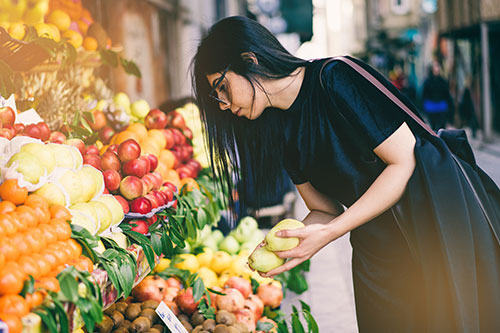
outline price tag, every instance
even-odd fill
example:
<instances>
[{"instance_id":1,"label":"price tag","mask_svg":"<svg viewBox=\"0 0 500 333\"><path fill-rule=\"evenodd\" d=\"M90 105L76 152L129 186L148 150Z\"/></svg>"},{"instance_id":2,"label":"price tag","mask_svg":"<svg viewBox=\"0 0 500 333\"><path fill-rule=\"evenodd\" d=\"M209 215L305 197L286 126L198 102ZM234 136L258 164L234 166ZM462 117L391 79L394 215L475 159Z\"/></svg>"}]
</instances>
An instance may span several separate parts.
<instances>
[{"instance_id":1,"label":"price tag","mask_svg":"<svg viewBox=\"0 0 500 333\"><path fill-rule=\"evenodd\" d=\"M171 332L176 333L188 333L188 332L178 319L174 313L170 310L166 304L162 301L156 309L156 312L158 315L167 326L170 330Z\"/></svg>"}]
</instances>

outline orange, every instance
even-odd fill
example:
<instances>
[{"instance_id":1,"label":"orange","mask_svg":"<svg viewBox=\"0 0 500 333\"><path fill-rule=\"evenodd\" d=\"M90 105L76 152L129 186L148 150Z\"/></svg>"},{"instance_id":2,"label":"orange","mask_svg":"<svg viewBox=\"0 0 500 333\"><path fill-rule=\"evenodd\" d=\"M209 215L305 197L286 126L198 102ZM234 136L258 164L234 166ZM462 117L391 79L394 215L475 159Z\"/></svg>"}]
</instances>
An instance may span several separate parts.
<instances>
[{"instance_id":1,"label":"orange","mask_svg":"<svg viewBox=\"0 0 500 333\"><path fill-rule=\"evenodd\" d=\"M0 243L0 253L3 253L7 261L14 261L18 259L19 257L19 253L15 244L10 238L6 238L1 240L3 241L1 242Z\"/></svg>"},{"instance_id":2,"label":"orange","mask_svg":"<svg viewBox=\"0 0 500 333\"><path fill-rule=\"evenodd\" d=\"M0 214L4 214L10 212L15 211L16 207L12 202L8 201L1 201L0 204Z\"/></svg>"},{"instance_id":3,"label":"orange","mask_svg":"<svg viewBox=\"0 0 500 333\"><path fill-rule=\"evenodd\" d=\"M43 302L44 296L40 291L35 291L34 293L30 294L26 294L25 298L30 310L38 306Z\"/></svg>"},{"instance_id":4,"label":"orange","mask_svg":"<svg viewBox=\"0 0 500 333\"><path fill-rule=\"evenodd\" d=\"M40 224L49 223L51 218L48 204L47 203L43 198L40 202L40 200L36 199L37 201L34 199L30 201L30 196L29 196L25 204L29 206L33 209L34 209L35 213L38 217L39 222Z\"/></svg>"},{"instance_id":5,"label":"orange","mask_svg":"<svg viewBox=\"0 0 500 333\"><path fill-rule=\"evenodd\" d=\"M13 294L18 294L22 290L26 276L17 263L7 262L4 266L0 271L0 295ZM4 312L0 307L0 312Z\"/></svg>"},{"instance_id":6,"label":"orange","mask_svg":"<svg viewBox=\"0 0 500 333\"><path fill-rule=\"evenodd\" d=\"M148 136L148 131L146 127L143 124L139 123L131 123L126 129L126 131L129 131L135 133L140 141L141 141L147 138Z\"/></svg>"},{"instance_id":7,"label":"orange","mask_svg":"<svg viewBox=\"0 0 500 333\"><path fill-rule=\"evenodd\" d=\"M71 19L69 15L65 12L61 10L57 9L53 11L47 16L46 22L49 23L53 24L57 27L59 31L63 32L69 29L69 28L71 24Z\"/></svg>"},{"instance_id":8,"label":"orange","mask_svg":"<svg viewBox=\"0 0 500 333\"><path fill-rule=\"evenodd\" d=\"M180 189L181 187L181 180L177 172L178 171L171 169L173 170L168 170L166 179L165 177L164 180L164 182L168 182L166 181L173 183L176 187Z\"/></svg>"},{"instance_id":9,"label":"orange","mask_svg":"<svg viewBox=\"0 0 500 333\"><path fill-rule=\"evenodd\" d=\"M27 199L25 203L25 205L33 206L31 205L34 203L43 203L47 204L46 200L41 196L36 194L29 194ZM48 205L47 206L48 208Z\"/></svg>"},{"instance_id":10,"label":"orange","mask_svg":"<svg viewBox=\"0 0 500 333\"><path fill-rule=\"evenodd\" d=\"M117 144L118 145L125 141L129 139L134 139L136 142L140 142L139 137L136 133L131 131L126 130L124 131L119 133L114 136L114 141L112 141L113 144Z\"/></svg>"},{"instance_id":11,"label":"orange","mask_svg":"<svg viewBox=\"0 0 500 333\"><path fill-rule=\"evenodd\" d=\"M48 271L44 274L41 275L43 276L45 275L49 272L59 264L58 259L55 255L53 250L47 250L47 249L43 251L40 254L43 259L47 263L49 267ZM40 266L41 270L45 270L45 267Z\"/></svg>"},{"instance_id":12,"label":"orange","mask_svg":"<svg viewBox=\"0 0 500 333\"><path fill-rule=\"evenodd\" d=\"M37 262L39 269L40 276L44 276L50 272L52 268L50 264L45 258L45 257L40 254L32 254L31 257Z\"/></svg>"},{"instance_id":13,"label":"orange","mask_svg":"<svg viewBox=\"0 0 500 333\"><path fill-rule=\"evenodd\" d=\"M168 168L163 161L158 161L158 164L156 170L155 168L155 172L157 172L161 175L162 179L165 179L167 177L168 173Z\"/></svg>"},{"instance_id":14,"label":"orange","mask_svg":"<svg viewBox=\"0 0 500 333\"><path fill-rule=\"evenodd\" d=\"M35 288L41 288L52 291L56 293L60 291L60 287L59 282L55 277L45 277L35 282Z\"/></svg>"},{"instance_id":15,"label":"orange","mask_svg":"<svg viewBox=\"0 0 500 333\"><path fill-rule=\"evenodd\" d=\"M143 155L148 154L152 154L158 157L161 151L161 147L154 141L153 141L149 138L144 141L140 143L142 156Z\"/></svg>"},{"instance_id":16,"label":"orange","mask_svg":"<svg viewBox=\"0 0 500 333\"><path fill-rule=\"evenodd\" d=\"M25 221L28 228L33 228L37 226L38 224L38 218L35 212L30 206L23 205L18 207L17 206L16 211L15 211L19 219Z\"/></svg>"},{"instance_id":17,"label":"orange","mask_svg":"<svg viewBox=\"0 0 500 333\"><path fill-rule=\"evenodd\" d=\"M4 322L5 322L8 328L8 332L11 333L21 333L23 329L23 325L21 320L20 317L14 315L2 313L0 313L0 319Z\"/></svg>"},{"instance_id":18,"label":"orange","mask_svg":"<svg viewBox=\"0 0 500 333\"><path fill-rule=\"evenodd\" d=\"M89 27L89 24L86 22L82 20L77 20L76 22L79 29L83 35L86 35ZM83 45L86 50L90 50L89 49L85 47L85 39L87 38L91 38L95 40L96 46L96 50L97 48L97 41L92 37L86 37L84 40Z\"/></svg>"},{"instance_id":19,"label":"orange","mask_svg":"<svg viewBox=\"0 0 500 333\"><path fill-rule=\"evenodd\" d=\"M167 143L166 138L162 131L158 129L152 129L148 131L148 137L152 139L159 145L161 149L165 148L166 144Z\"/></svg>"},{"instance_id":20,"label":"orange","mask_svg":"<svg viewBox=\"0 0 500 333\"><path fill-rule=\"evenodd\" d=\"M33 253L38 253L41 251L45 248L47 244L46 242L45 235L39 232L39 229L33 228L35 229L30 229L25 232L24 235L24 240L28 245L31 249Z\"/></svg>"},{"instance_id":21,"label":"orange","mask_svg":"<svg viewBox=\"0 0 500 333\"><path fill-rule=\"evenodd\" d=\"M173 152L167 149L163 149L160 153L159 160L160 160L165 163L165 165L169 168L167 169L172 169L176 163L177 158L173 153Z\"/></svg>"},{"instance_id":22,"label":"orange","mask_svg":"<svg viewBox=\"0 0 500 333\"><path fill-rule=\"evenodd\" d=\"M0 226L2 226L3 234L9 236L15 234L17 231L17 224L13 219L12 217L7 214L4 214L0 213Z\"/></svg>"},{"instance_id":23,"label":"orange","mask_svg":"<svg viewBox=\"0 0 500 333\"><path fill-rule=\"evenodd\" d=\"M0 269L2 269L5 263L5 257L4 253L1 253L0 251Z\"/></svg>"},{"instance_id":24,"label":"orange","mask_svg":"<svg viewBox=\"0 0 500 333\"><path fill-rule=\"evenodd\" d=\"M91 260L87 257L82 255L76 262L75 267L76 268L81 271L86 271L90 273L92 273L93 269L93 264Z\"/></svg>"},{"instance_id":25,"label":"orange","mask_svg":"<svg viewBox=\"0 0 500 333\"><path fill-rule=\"evenodd\" d=\"M19 186L17 179L6 179L0 186L0 195L1 199L5 201L9 201L16 205L20 205L24 203L28 196L28 192L27 188Z\"/></svg>"},{"instance_id":26,"label":"orange","mask_svg":"<svg viewBox=\"0 0 500 333\"><path fill-rule=\"evenodd\" d=\"M41 224L40 226L39 224L38 230L40 233L40 234L44 236L47 245L54 243L58 240L58 237L55 231L50 224Z\"/></svg>"},{"instance_id":27,"label":"orange","mask_svg":"<svg viewBox=\"0 0 500 333\"><path fill-rule=\"evenodd\" d=\"M67 43L71 44L72 45L77 49L81 46L83 42L83 38L81 34L79 32L72 30L68 30L64 32L61 37L67 39Z\"/></svg>"},{"instance_id":28,"label":"orange","mask_svg":"<svg viewBox=\"0 0 500 333\"><path fill-rule=\"evenodd\" d=\"M21 256L26 255L31 253L32 251L31 247L29 245L25 240L24 234L22 233L15 233L11 238L11 244L15 246L17 251L20 257Z\"/></svg>"},{"instance_id":29,"label":"orange","mask_svg":"<svg viewBox=\"0 0 500 333\"><path fill-rule=\"evenodd\" d=\"M22 296L14 294L11 294L0 297L0 313L11 314L17 316L22 317L29 313L29 307L26 301Z\"/></svg>"},{"instance_id":30,"label":"orange","mask_svg":"<svg viewBox=\"0 0 500 333\"><path fill-rule=\"evenodd\" d=\"M26 256L21 256L17 261L23 271L26 275L30 275L34 277L33 278L37 279L41 276L40 273L40 268L37 262L33 257L24 255Z\"/></svg>"},{"instance_id":31,"label":"orange","mask_svg":"<svg viewBox=\"0 0 500 333\"><path fill-rule=\"evenodd\" d=\"M11 212L10 212L6 215L8 215L11 217L14 224L17 228L18 232L21 232L27 229L28 227L27 222L20 219L18 215L15 211Z\"/></svg>"},{"instance_id":32,"label":"orange","mask_svg":"<svg viewBox=\"0 0 500 333\"><path fill-rule=\"evenodd\" d=\"M71 220L72 216L69 210L65 207L61 205L55 204L54 204L49 207L51 218L60 218L66 220L64 221Z\"/></svg>"},{"instance_id":33,"label":"orange","mask_svg":"<svg viewBox=\"0 0 500 333\"><path fill-rule=\"evenodd\" d=\"M71 228L69 224L64 219L56 218L51 220L50 224L56 232L56 234L58 238L58 240L66 240L70 238L71 236Z\"/></svg>"},{"instance_id":34,"label":"orange","mask_svg":"<svg viewBox=\"0 0 500 333\"><path fill-rule=\"evenodd\" d=\"M198 184L195 179L191 178L192 177L187 177L182 179L181 180L181 187L187 184L186 189L189 192L195 189L199 190L200 189Z\"/></svg>"},{"instance_id":35,"label":"orange","mask_svg":"<svg viewBox=\"0 0 500 333\"><path fill-rule=\"evenodd\" d=\"M65 240L66 247L67 247L72 250L71 258L74 259L78 258L81 254L82 252L82 248L80 244L76 241L74 239L70 239L66 241Z\"/></svg>"}]
</instances>

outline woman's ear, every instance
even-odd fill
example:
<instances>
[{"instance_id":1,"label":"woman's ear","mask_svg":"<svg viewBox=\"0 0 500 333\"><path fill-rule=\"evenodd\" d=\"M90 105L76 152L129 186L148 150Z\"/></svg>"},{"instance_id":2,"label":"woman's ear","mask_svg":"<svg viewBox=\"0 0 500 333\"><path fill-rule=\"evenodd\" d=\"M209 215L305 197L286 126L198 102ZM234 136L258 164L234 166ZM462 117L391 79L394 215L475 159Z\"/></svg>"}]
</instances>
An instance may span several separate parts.
<instances>
[{"instance_id":1,"label":"woman's ear","mask_svg":"<svg viewBox=\"0 0 500 333\"><path fill-rule=\"evenodd\" d=\"M258 61L255 54L252 52L243 52L245 53L241 53L241 57L244 61L248 63L252 63L256 65L258 64Z\"/></svg>"}]
</instances>

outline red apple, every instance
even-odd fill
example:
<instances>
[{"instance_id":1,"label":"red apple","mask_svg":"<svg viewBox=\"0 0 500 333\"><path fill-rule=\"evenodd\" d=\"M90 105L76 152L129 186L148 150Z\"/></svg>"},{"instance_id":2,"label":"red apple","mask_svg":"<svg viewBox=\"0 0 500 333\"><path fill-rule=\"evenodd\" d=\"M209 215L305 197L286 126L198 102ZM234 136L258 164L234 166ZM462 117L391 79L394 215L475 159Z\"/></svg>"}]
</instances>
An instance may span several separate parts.
<instances>
[{"instance_id":1,"label":"red apple","mask_svg":"<svg viewBox=\"0 0 500 333\"><path fill-rule=\"evenodd\" d=\"M146 154L145 156L149 159L150 163L150 172L154 171L157 168L158 164L158 159L155 155L151 154Z\"/></svg>"},{"instance_id":2,"label":"red apple","mask_svg":"<svg viewBox=\"0 0 500 333\"><path fill-rule=\"evenodd\" d=\"M106 117L103 111L99 110L94 110L93 112L92 110L93 119L86 119L89 125L93 131L98 131L103 128L106 124L107 122Z\"/></svg>"},{"instance_id":3,"label":"red apple","mask_svg":"<svg viewBox=\"0 0 500 333\"><path fill-rule=\"evenodd\" d=\"M178 174L181 179L187 178L192 176L191 174L191 170L183 166L177 169L176 170Z\"/></svg>"},{"instance_id":4,"label":"red apple","mask_svg":"<svg viewBox=\"0 0 500 333\"><path fill-rule=\"evenodd\" d=\"M177 188L173 183L169 182L164 182L163 185L164 187L168 187L171 191L175 193L176 191L177 193Z\"/></svg>"},{"instance_id":5,"label":"red apple","mask_svg":"<svg viewBox=\"0 0 500 333\"><path fill-rule=\"evenodd\" d=\"M113 129L107 125L100 130L98 135L99 135L100 140L105 144L109 143L109 142L111 138L115 133Z\"/></svg>"},{"instance_id":6,"label":"red apple","mask_svg":"<svg viewBox=\"0 0 500 333\"><path fill-rule=\"evenodd\" d=\"M156 190L159 189L158 185L158 181L156 176L152 173L148 173L142 177L143 180L148 183L149 190L148 192L152 190ZM160 181L160 185L161 187L161 183Z\"/></svg>"},{"instance_id":7,"label":"red apple","mask_svg":"<svg viewBox=\"0 0 500 333\"><path fill-rule=\"evenodd\" d=\"M151 195L155 197L158 202L158 206L162 206L165 205L165 196L162 192L154 190L150 192Z\"/></svg>"},{"instance_id":8,"label":"red apple","mask_svg":"<svg viewBox=\"0 0 500 333\"><path fill-rule=\"evenodd\" d=\"M132 220L127 223L132 226L131 230L142 234L146 234L149 232L149 228L145 220ZM133 225L135 224L136 226Z\"/></svg>"},{"instance_id":9,"label":"red apple","mask_svg":"<svg viewBox=\"0 0 500 333\"><path fill-rule=\"evenodd\" d=\"M146 214L150 212L153 208L153 206L151 202L148 198L144 197L139 197L135 199L133 199L130 203L130 208L131 212L139 213L142 214Z\"/></svg>"},{"instance_id":10,"label":"red apple","mask_svg":"<svg viewBox=\"0 0 500 333\"><path fill-rule=\"evenodd\" d=\"M12 126L14 124L16 115L14 110L11 107L7 106L3 106L5 107L0 107L0 121L1 125L5 126L6 125L10 125Z\"/></svg>"},{"instance_id":11,"label":"red apple","mask_svg":"<svg viewBox=\"0 0 500 333\"><path fill-rule=\"evenodd\" d=\"M166 196L166 203L168 203L173 200L174 195L171 189L167 187L162 187L160 191Z\"/></svg>"},{"instance_id":12,"label":"red apple","mask_svg":"<svg viewBox=\"0 0 500 333\"><path fill-rule=\"evenodd\" d=\"M106 188L103 189L103 194L110 194L109 190Z\"/></svg>"},{"instance_id":13,"label":"red apple","mask_svg":"<svg viewBox=\"0 0 500 333\"><path fill-rule=\"evenodd\" d=\"M50 133L49 141L53 143L57 143L62 144L65 140L66 142L66 136L62 133L58 131L54 131Z\"/></svg>"},{"instance_id":14,"label":"red apple","mask_svg":"<svg viewBox=\"0 0 500 333\"><path fill-rule=\"evenodd\" d=\"M14 129L14 131L17 133L15 134L19 133L23 133L24 129L25 129L25 125L21 123L17 123L13 125Z\"/></svg>"},{"instance_id":15,"label":"red apple","mask_svg":"<svg viewBox=\"0 0 500 333\"><path fill-rule=\"evenodd\" d=\"M146 224L147 222L148 227L155 223L158 219L157 215L156 214L151 217L146 219Z\"/></svg>"},{"instance_id":16,"label":"red apple","mask_svg":"<svg viewBox=\"0 0 500 333\"><path fill-rule=\"evenodd\" d=\"M146 168L146 173L149 173L151 170L151 163L148 157L143 155L138 158L142 160L145 162Z\"/></svg>"},{"instance_id":17,"label":"red apple","mask_svg":"<svg viewBox=\"0 0 500 333\"><path fill-rule=\"evenodd\" d=\"M41 140L45 142L49 140L51 133L51 131L47 124L44 122L40 122L36 124L39 128L41 132Z\"/></svg>"},{"instance_id":18,"label":"red apple","mask_svg":"<svg viewBox=\"0 0 500 333\"><path fill-rule=\"evenodd\" d=\"M187 162L187 165L192 165L195 169L198 172L202 170L201 164L196 160L194 159L192 159Z\"/></svg>"},{"instance_id":19,"label":"red apple","mask_svg":"<svg viewBox=\"0 0 500 333\"><path fill-rule=\"evenodd\" d=\"M125 163L126 162L139 158L141 153L141 148L139 144L133 139L128 139L121 143L118 147L118 156L121 162Z\"/></svg>"},{"instance_id":20,"label":"red apple","mask_svg":"<svg viewBox=\"0 0 500 333\"><path fill-rule=\"evenodd\" d=\"M121 182L120 183L120 192L123 196L125 198L129 200L132 200L141 196L143 192L143 183L141 179L135 176L128 176L124 178L123 178Z\"/></svg>"},{"instance_id":21,"label":"red apple","mask_svg":"<svg viewBox=\"0 0 500 333\"><path fill-rule=\"evenodd\" d=\"M183 129L182 132L186 138L188 138L190 140L194 139L193 138L193 134L191 130L187 127Z\"/></svg>"},{"instance_id":22,"label":"red apple","mask_svg":"<svg viewBox=\"0 0 500 333\"><path fill-rule=\"evenodd\" d=\"M83 155L85 148L85 144L82 139L73 138L71 139L67 139L64 143L64 144L73 146L77 148L80 152Z\"/></svg>"},{"instance_id":23,"label":"red apple","mask_svg":"<svg viewBox=\"0 0 500 333\"><path fill-rule=\"evenodd\" d=\"M172 130L167 128L163 130L163 133L166 139L166 144L165 148L167 149L171 149L175 144L175 138L173 133Z\"/></svg>"},{"instance_id":24,"label":"red apple","mask_svg":"<svg viewBox=\"0 0 500 333\"><path fill-rule=\"evenodd\" d=\"M186 141L186 138L179 129L175 128L171 128L170 130L171 130L174 136L175 145L184 145Z\"/></svg>"},{"instance_id":25,"label":"red apple","mask_svg":"<svg viewBox=\"0 0 500 333\"><path fill-rule=\"evenodd\" d=\"M146 128L151 129L162 129L166 127L168 120L168 119L165 113L158 109L151 109L145 118L145 121L144 121Z\"/></svg>"},{"instance_id":26,"label":"red apple","mask_svg":"<svg viewBox=\"0 0 500 333\"><path fill-rule=\"evenodd\" d=\"M169 125L176 128L180 129L184 129L186 127L184 119L181 114L175 111L171 111L169 114L170 120Z\"/></svg>"},{"instance_id":27,"label":"red apple","mask_svg":"<svg viewBox=\"0 0 500 333\"><path fill-rule=\"evenodd\" d=\"M121 164L119 159L117 155L114 153L110 151L106 151L101 157L101 162L102 170L112 170L119 171L121 168Z\"/></svg>"},{"instance_id":28,"label":"red apple","mask_svg":"<svg viewBox=\"0 0 500 333\"><path fill-rule=\"evenodd\" d=\"M10 140L14 137L15 133L14 130L7 128L0 128L0 137L3 137L9 140Z\"/></svg>"},{"instance_id":29,"label":"red apple","mask_svg":"<svg viewBox=\"0 0 500 333\"><path fill-rule=\"evenodd\" d=\"M112 192L118 190L120 186L121 178L120 174L115 170L108 169L110 170L104 170L103 174L105 185L105 186L108 190Z\"/></svg>"},{"instance_id":30,"label":"red apple","mask_svg":"<svg viewBox=\"0 0 500 333\"><path fill-rule=\"evenodd\" d=\"M84 151L83 155L99 155L99 149L94 145L90 145L85 148Z\"/></svg>"},{"instance_id":31,"label":"red apple","mask_svg":"<svg viewBox=\"0 0 500 333\"><path fill-rule=\"evenodd\" d=\"M84 155L83 158L83 164L87 164L92 166L98 170L102 170L101 165L101 160L100 156L96 155Z\"/></svg>"},{"instance_id":32,"label":"red apple","mask_svg":"<svg viewBox=\"0 0 500 333\"><path fill-rule=\"evenodd\" d=\"M35 124L30 124L26 126L24 131L24 135L37 139L41 139L41 135L42 135L40 128Z\"/></svg>"},{"instance_id":33,"label":"red apple","mask_svg":"<svg viewBox=\"0 0 500 333\"><path fill-rule=\"evenodd\" d=\"M118 155L118 145L114 144L110 144L106 150L106 152L111 152L117 155Z\"/></svg>"},{"instance_id":34,"label":"red apple","mask_svg":"<svg viewBox=\"0 0 500 333\"><path fill-rule=\"evenodd\" d=\"M144 176L147 172L147 164L146 160L138 158L136 159L130 160L124 164L123 163L122 170L123 174L126 175L131 175L136 176L140 178Z\"/></svg>"},{"instance_id":35,"label":"red apple","mask_svg":"<svg viewBox=\"0 0 500 333\"><path fill-rule=\"evenodd\" d=\"M114 195L115 199L119 202L122 207L124 214L126 214L128 213L130 208L129 207L128 201L126 199L119 195Z\"/></svg>"},{"instance_id":36,"label":"red apple","mask_svg":"<svg viewBox=\"0 0 500 333\"><path fill-rule=\"evenodd\" d=\"M160 173L155 171L151 173L154 178L155 182L154 183L153 189L156 190L160 189L162 187L163 179Z\"/></svg>"},{"instance_id":37,"label":"red apple","mask_svg":"<svg viewBox=\"0 0 500 333\"><path fill-rule=\"evenodd\" d=\"M146 199L150 202L152 209L154 209L160 207L160 203L156 197L151 193L147 193L144 197Z\"/></svg>"},{"instance_id":38,"label":"red apple","mask_svg":"<svg viewBox=\"0 0 500 333\"><path fill-rule=\"evenodd\" d=\"M146 194L150 192L153 188L154 184L153 185L153 180L151 176L148 176L151 174L146 174L140 179L144 182L145 186L144 194Z\"/></svg>"}]
</instances>

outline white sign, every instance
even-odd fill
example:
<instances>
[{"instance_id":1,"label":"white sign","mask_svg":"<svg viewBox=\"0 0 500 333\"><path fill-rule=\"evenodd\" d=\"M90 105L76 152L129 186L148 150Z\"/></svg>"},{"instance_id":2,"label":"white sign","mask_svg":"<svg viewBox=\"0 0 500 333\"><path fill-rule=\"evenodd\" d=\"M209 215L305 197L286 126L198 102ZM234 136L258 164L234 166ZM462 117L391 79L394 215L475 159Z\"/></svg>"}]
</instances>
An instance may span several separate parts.
<instances>
[{"instance_id":1,"label":"white sign","mask_svg":"<svg viewBox=\"0 0 500 333\"><path fill-rule=\"evenodd\" d=\"M170 330L171 332L176 333L188 333L188 332L178 319L174 313L170 310L166 304L162 301L156 309L156 312L158 315Z\"/></svg>"}]
</instances>

